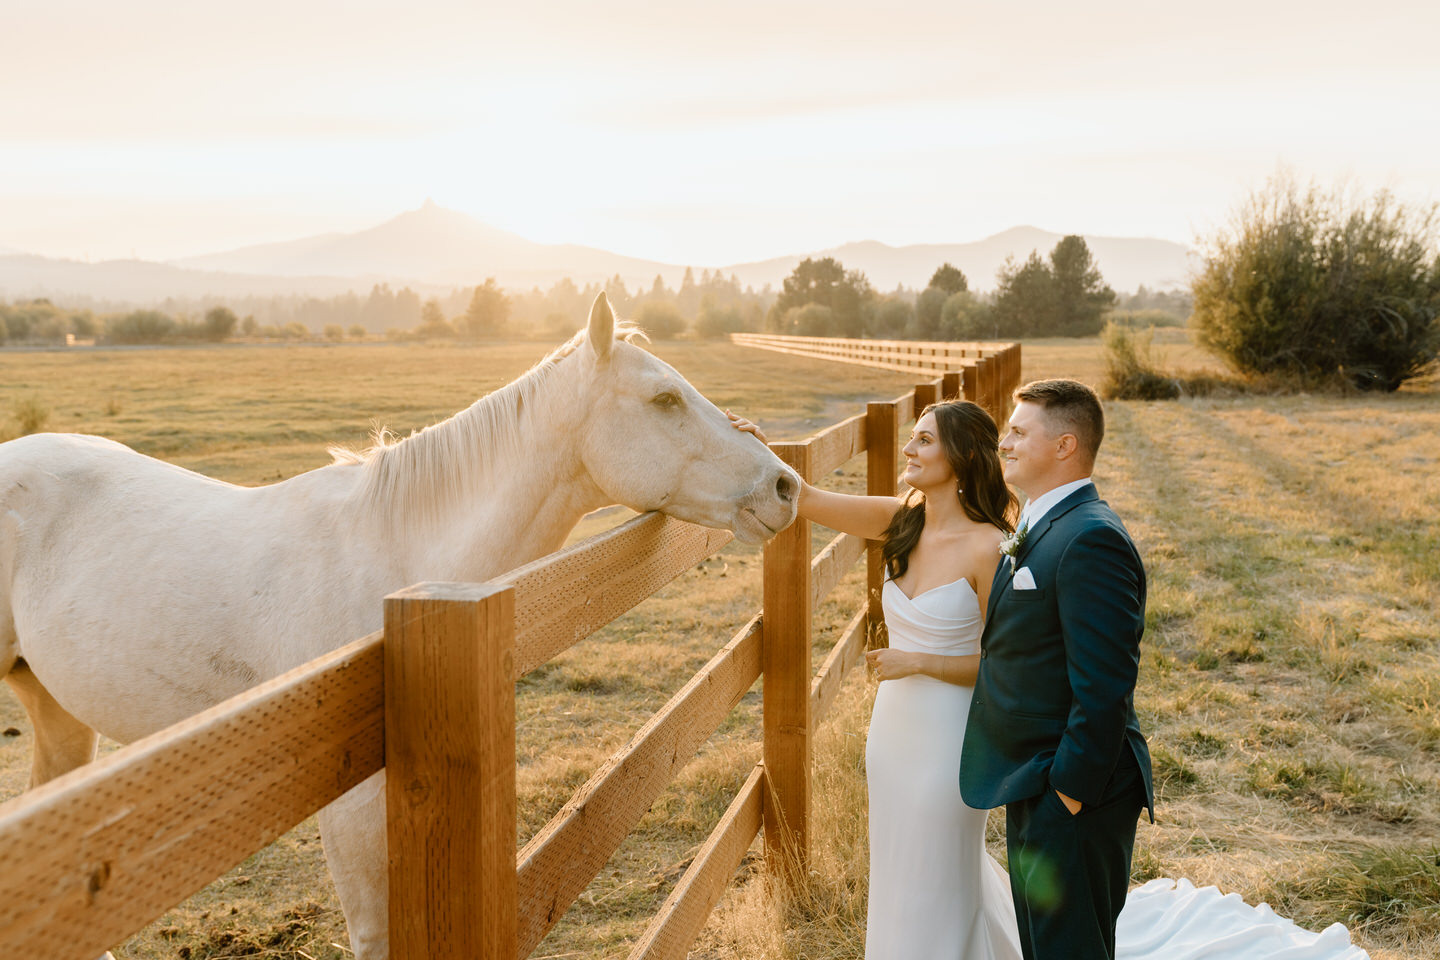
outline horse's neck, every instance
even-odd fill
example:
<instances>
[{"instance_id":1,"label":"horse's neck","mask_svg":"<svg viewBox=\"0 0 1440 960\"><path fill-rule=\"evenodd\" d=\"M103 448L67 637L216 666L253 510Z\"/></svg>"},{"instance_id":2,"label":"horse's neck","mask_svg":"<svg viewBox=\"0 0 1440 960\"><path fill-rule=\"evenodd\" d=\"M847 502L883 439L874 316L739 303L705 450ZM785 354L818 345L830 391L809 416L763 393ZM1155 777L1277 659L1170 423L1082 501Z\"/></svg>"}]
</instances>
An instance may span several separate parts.
<instances>
[{"instance_id":1,"label":"horse's neck","mask_svg":"<svg viewBox=\"0 0 1440 960\"><path fill-rule=\"evenodd\" d=\"M543 480L543 471L533 470L526 468L515 472L506 485L496 491L496 499L479 506L464 527L456 526L456 536L450 545L455 569L461 573L461 579L478 581L488 579L561 548L570 533L585 514L612 502L588 479L571 471L557 470L550 481Z\"/></svg>"},{"instance_id":2,"label":"horse's neck","mask_svg":"<svg viewBox=\"0 0 1440 960\"><path fill-rule=\"evenodd\" d=\"M399 521L409 527L398 539L406 544L407 574L415 579L485 580L560 548L583 514L611 503L583 470L571 424L580 392L570 371L554 371L518 404L502 389L452 418L400 443L432 445L429 455L413 449L404 469L415 475L398 479L391 493L414 514ZM489 432L503 432L510 440L493 448L486 462L447 463L444 468L476 471L468 483L418 474L418 465L438 462L434 449L476 457L474 446L459 439ZM407 482L427 486L424 491L402 489Z\"/></svg>"}]
</instances>

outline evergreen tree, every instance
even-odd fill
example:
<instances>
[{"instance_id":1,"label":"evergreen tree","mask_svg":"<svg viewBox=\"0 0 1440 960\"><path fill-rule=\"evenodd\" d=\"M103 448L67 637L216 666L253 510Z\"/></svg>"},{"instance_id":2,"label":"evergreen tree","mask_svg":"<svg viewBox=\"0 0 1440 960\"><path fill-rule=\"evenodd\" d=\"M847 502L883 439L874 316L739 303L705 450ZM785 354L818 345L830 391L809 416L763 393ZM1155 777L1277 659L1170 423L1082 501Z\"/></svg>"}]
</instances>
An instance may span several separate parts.
<instances>
[{"instance_id":1,"label":"evergreen tree","mask_svg":"<svg viewBox=\"0 0 1440 960\"><path fill-rule=\"evenodd\" d=\"M836 259L827 257L819 260L807 258L801 262L784 282L782 291L770 311L768 325L779 332L801 335L859 337L874 306L875 294L867 278L859 271L846 271ZM818 332L801 334L796 326L802 316L791 311L814 303L829 309L829 320L822 314L812 312L804 315L803 324L809 330L824 321L830 328Z\"/></svg>"},{"instance_id":2,"label":"evergreen tree","mask_svg":"<svg viewBox=\"0 0 1440 960\"><path fill-rule=\"evenodd\" d=\"M419 336L426 339L452 337L455 333L454 327L446 320L443 309L438 300L432 298L425 302L421 312L420 323L416 331Z\"/></svg>"},{"instance_id":3,"label":"evergreen tree","mask_svg":"<svg viewBox=\"0 0 1440 960\"><path fill-rule=\"evenodd\" d=\"M484 284L475 287L468 306L459 324L466 336L474 339L498 336L505 328L511 311L511 300L498 286L493 277L487 279Z\"/></svg>"},{"instance_id":4,"label":"evergreen tree","mask_svg":"<svg viewBox=\"0 0 1440 960\"><path fill-rule=\"evenodd\" d=\"M998 286L993 309L993 319L998 335L1002 337L1044 336L1056 315L1056 285L1052 270L1036 251L1032 251L1024 264L1016 264L1013 258L1007 258L998 275Z\"/></svg>"},{"instance_id":5,"label":"evergreen tree","mask_svg":"<svg viewBox=\"0 0 1440 960\"><path fill-rule=\"evenodd\" d=\"M951 295L969 290L968 281L962 271L947 262L935 271L927 286L931 288L937 288Z\"/></svg>"},{"instance_id":6,"label":"evergreen tree","mask_svg":"<svg viewBox=\"0 0 1440 960\"><path fill-rule=\"evenodd\" d=\"M1056 315L1046 331L1047 335L1070 336L1091 336L1099 333L1103 325L1103 315L1115 305L1116 294L1104 281L1083 238L1077 235L1067 235L1059 242L1050 254L1051 271L1054 279Z\"/></svg>"},{"instance_id":7,"label":"evergreen tree","mask_svg":"<svg viewBox=\"0 0 1440 960\"><path fill-rule=\"evenodd\" d=\"M700 291L696 283L692 268L687 267L676 300L676 304L681 315L686 319L695 317L698 311L700 296Z\"/></svg>"},{"instance_id":8,"label":"evergreen tree","mask_svg":"<svg viewBox=\"0 0 1440 960\"><path fill-rule=\"evenodd\" d=\"M619 316L629 316L632 311L633 300L621 276L618 273L605 282L605 291L614 311Z\"/></svg>"},{"instance_id":9,"label":"evergreen tree","mask_svg":"<svg viewBox=\"0 0 1440 960\"><path fill-rule=\"evenodd\" d=\"M913 319L907 330L906 338L917 340L934 340L940 338L941 317L943 306L950 295L945 289L932 284L917 297Z\"/></svg>"}]
</instances>

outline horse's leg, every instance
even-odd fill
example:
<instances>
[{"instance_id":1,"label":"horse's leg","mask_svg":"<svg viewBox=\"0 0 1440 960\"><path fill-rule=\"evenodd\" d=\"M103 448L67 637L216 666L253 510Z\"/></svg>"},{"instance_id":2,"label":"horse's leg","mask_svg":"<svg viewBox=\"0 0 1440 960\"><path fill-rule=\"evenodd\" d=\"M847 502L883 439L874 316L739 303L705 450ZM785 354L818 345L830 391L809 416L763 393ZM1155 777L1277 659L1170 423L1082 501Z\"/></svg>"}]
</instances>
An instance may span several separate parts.
<instances>
[{"instance_id":1,"label":"horse's leg","mask_svg":"<svg viewBox=\"0 0 1440 960\"><path fill-rule=\"evenodd\" d=\"M77 719L59 704L23 661L16 662L5 678L26 710L33 726L35 741L30 788L35 787L94 760L99 735L91 728Z\"/></svg>"},{"instance_id":2,"label":"horse's leg","mask_svg":"<svg viewBox=\"0 0 1440 960\"><path fill-rule=\"evenodd\" d=\"M16 662L4 676L26 710L34 729L35 743L30 786L32 788L94 760L99 736L92 728L78 720L59 704L23 661ZM97 960L114 960L112 953L106 952Z\"/></svg>"},{"instance_id":3,"label":"horse's leg","mask_svg":"<svg viewBox=\"0 0 1440 960\"><path fill-rule=\"evenodd\" d=\"M385 775L383 769L321 810L318 819L325 854L346 921L352 949L356 960L383 960L388 957L388 878L385 809Z\"/></svg>"}]
</instances>

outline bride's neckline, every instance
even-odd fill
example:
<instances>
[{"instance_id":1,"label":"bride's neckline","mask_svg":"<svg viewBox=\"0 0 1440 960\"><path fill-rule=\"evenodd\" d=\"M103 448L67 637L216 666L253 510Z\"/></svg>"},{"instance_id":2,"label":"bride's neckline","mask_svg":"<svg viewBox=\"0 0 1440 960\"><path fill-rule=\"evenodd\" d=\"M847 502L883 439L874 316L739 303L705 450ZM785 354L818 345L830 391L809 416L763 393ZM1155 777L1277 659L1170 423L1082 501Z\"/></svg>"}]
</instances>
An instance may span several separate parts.
<instances>
[{"instance_id":1,"label":"bride's neckline","mask_svg":"<svg viewBox=\"0 0 1440 960\"><path fill-rule=\"evenodd\" d=\"M973 594L975 591L966 578L962 578L932 587L912 597L905 592L893 579L886 578L886 582L894 586L898 592L909 601L913 603L922 597L934 592L959 583L964 583Z\"/></svg>"}]
</instances>

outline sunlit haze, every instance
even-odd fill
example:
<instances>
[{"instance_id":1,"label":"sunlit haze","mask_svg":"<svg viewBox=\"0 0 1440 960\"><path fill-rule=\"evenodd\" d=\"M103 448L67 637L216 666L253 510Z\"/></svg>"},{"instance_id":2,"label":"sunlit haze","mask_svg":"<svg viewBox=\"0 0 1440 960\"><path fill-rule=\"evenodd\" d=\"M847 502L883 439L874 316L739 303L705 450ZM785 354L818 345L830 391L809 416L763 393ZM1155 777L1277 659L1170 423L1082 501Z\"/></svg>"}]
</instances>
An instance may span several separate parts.
<instances>
[{"instance_id":1,"label":"sunlit haze","mask_svg":"<svg viewBox=\"0 0 1440 960\"><path fill-rule=\"evenodd\" d=\"M1390 188L1407 199L1440 199L1440 127L1433 122L1440 91L1440 4L1378 0L1366 4L1249 0L1183 5L1137 2L992 4L836 2L641 3L255 2L244 4L8 0L0 88L0 248L75 258L173 258L372 225L428 198L539 242L584 244L657 261L717 266L873 239L893 244L971 241L1022 223L1055 231L1192 241L1283 164L1304 180Z\"/></svg>"}]
</instances>

